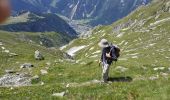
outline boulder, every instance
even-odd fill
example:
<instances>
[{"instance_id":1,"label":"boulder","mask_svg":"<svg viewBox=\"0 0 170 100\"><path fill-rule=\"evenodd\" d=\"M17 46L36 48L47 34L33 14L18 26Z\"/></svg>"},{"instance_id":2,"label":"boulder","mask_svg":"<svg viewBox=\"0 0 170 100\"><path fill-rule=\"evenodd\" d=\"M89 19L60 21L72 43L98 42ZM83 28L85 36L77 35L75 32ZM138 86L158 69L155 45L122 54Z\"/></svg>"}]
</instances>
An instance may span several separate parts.
<instances>
[{"instance_id":1,"label":"boulder","mask_svg":"<svg viewBox=\"0 0 170 100\"><path fill-rule=\"evenodd\" d=\"M30 68L34 67L34 65L30 63L27 63L23 64L19 67L22 68Z\"/></svg>"},{"instance_id":2,"label":"boulder","mask_svg":"<svg viewBox=\"0 0 170 100\"><path fill-rule=\"evenodd\" d=\"M34 56L36 60L44 60L44 58L40 51L38 50L36 50Z\"/></svg>"},{"instance_id":3,"label":"boulder","mask_svg":"<svg viewBox=\"0 0 170 100\"><path fill-rule=\"evenodd\" d=\"M14 53L10 53L9 57L10 56L11 57L18 56L18 54Z\"/></svg>"},{"instance_id":4,"label":"boulder","mask_svg":"<svg viewBox=\"0 0 170 100\"><path fill-rule=\"evenodd\" d=\"M63 97L65 94L65 92L60 92L62 93L53 93L52 96Z\"/></svg>"},{"instance_id":5,"label":"boulder","mask_svg":"<svg viewBox=\"0 0 170 100\"><path fill-rule=\"evenodd\" d=\"M24 74L15 75L11 74L7 74L1 77L0 78L0 86L26 86L31 85L31 82L30 77L29 77Z\"/></svg>"}]
</instances>

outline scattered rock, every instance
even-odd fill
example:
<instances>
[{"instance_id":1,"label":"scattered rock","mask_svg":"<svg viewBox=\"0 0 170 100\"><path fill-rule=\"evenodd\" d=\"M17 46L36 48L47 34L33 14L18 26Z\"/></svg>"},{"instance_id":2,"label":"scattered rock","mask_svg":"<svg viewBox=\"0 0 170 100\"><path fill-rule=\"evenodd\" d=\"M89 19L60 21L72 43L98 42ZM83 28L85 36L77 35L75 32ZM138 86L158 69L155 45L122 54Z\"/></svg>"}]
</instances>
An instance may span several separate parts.
<instances>
[{"instance_id":1,"label":"scattered rock","mask_svg":"<svg viewBox=\"0 0 170 100\"><path fill-rule=\"evenodd\" d=\"M10 51L8 50L4 50L5 53L10 53Z\"/></svg>"},{"instance_id":2,"label":"scattered rock","mask_svg":"<svg viewBox=\"0 0 170 100\"><path fill-rule=\"evenodd\" d=\"M166 68L164 67L157 67L152 70L158 71L159 70L164 70Z\"/></svg>"},{"instance_id":3,"label":"scattered rock","mask_svg":"<svg viewBox=\"0 0 170 100\"><path fill-rule=\"evenodd\" d=\"M10 56L11 57L18 56L18 54L14 53L10 53L9 57Z\"/></svg>"},{"instance_id":4,"label":"scattered rock","mask_svg":"<svg viewBox=\"0 0 170 100\"><path fill-rule=\"evenodd\" d=\"M16 64L19 64L21 62L16 62Z\"/></svg>"},{"instance_id":5,"label":"scattered rock","mask_svg":"<svg viewBox=\"0 0 170 100\"><path fill-rule=\"evenodd\" d=\"M52 96L63 97L65 94L65 92L60 92L62 93L53 93Z\"/></svg>"},{"instance_id":6,"label":"scattered rock","mask_svg":"<svg viewBox=\"0 0 170 100\"><path fill-rule=\"evenodd\" d=\"M24 74L15 75L11 74L7 74L3 76L0 78L0 86L26 86L31 85L31 82L30 77Z\"/></svg>"},{"instance_id":7,"label":"scattered rock","mask_svg":"<svg viewBox=\"0 0 170 100\"><path fill-rule=\"evenodd\" d=\"M69 84L67 84L66 87L67 88L71 85Z\"/></svg>"},{"instance_id":8,"label":"scattered rock","mask_svg":"<svg viewBox=\"0 0 170 100\"><path fill-rule=\"evenodd\" d=\"M157 71L159 68L154 68L153 70Z\"/></svg>"},{"instance_id":9,"label":"scattered rock","mask_svg":"<svg viewBox=\"0 0 170 100\"><path fill-rule=\"evenodd\" d=\"M16 73L16 71L12 70L5 70L5 72L9 74Z\"/></svg>"},{"instance_id":10,"label":"scattered rock","mask_svg":"<svg viewBox=\"0 0 170 100\"><path fill-rule=\"evenodd\" d=\"M32 80L39 80L40 77L37 75L36 75L32 77Z\"/></svg>"},{"instance_id":11,"label":"scattered rock","mask_svg":"<svg viewBox=\"0 0 170 100\"><path fill-rule=\"evenodd\" d=\"M3 44L4 43L0 42L0 46L3 46Z\"/></svg>"},{"instance_id":12,"label":"scattered rock","mask_svg":"<svg viewBox=\"0 0 170 100\"><path fill-rule=\"evenodd\" d=\"M133 60L134 59L138 58L138 56L132 56Z\"/></svg>"},{"instance_id":13,"label":"scattered rock","mask_svg":"<svg viewBox=\"0 0 170 100\"><path fill-rule=\"evenodd\" d=\"M1 47L2 50L5 50L5 47Z\"/></svg>"},{"instance_id":14,"label":"scattered rock","mask_svg":"<svg viewBox=\"0 0 170 100\"><path fill-rule=\"evenodd\" d=\"M49 73L45 70L40 70L42 75L45 75Z\"/></svg>"},{"instance_id":15,"label":"scattered rock","mask_svg":"<svg viewBox=\"0 0 170 100\"><path fill-rule=\"evenodd\" d=\"M40 51L38 50L36 50L34 56L36 60L44 60L44 58Z\"/></svg>"},{"instance_id":16,"label":"scattered rock","mask_svg":"<svg viewBox=\"0 0 170 100\"><path fill-rule=\"evenodd\" d=\"M159 75L155 75L157 76L152 76L148 78L151 80L155 80L159 79Z\"/></svg>"},{"instance_id":17,"label":"scattered rock","mask_svg":"<svg viewBox=\"0 0 170 100\"><path fill-rule=\"evenodd\" d=\"M65 62L61 59L59 59L59 62Z\"/></svg>"},{"instance_id":18,"label":"scattered rock","mask_svg":"<svg viewBox=\"0 0 170 100\"><path fill-rule=\"evenodd\" d=\"M84 62L79 63L82 65L83 65L87 64Z\"/></svg>"},{"instance_id":19,"label":"scattered rock","mask_svg":"<svg viewBox=\"0 0 170 100\"><path fill-rule=\"evenodd\" d=\"M19 67L22 68L30 68L34 67L34 65L30 63L27 63L23 64Z\"/></svg>"},{"instance_id":20,"label":"scattered rock","mask_svg":"<svg viewBox=\"0 0 170 100\"><path fill-rule=\"evenodd\" d=\"M41 82L41 85L44 85L44 82Z\"/></svg>"},{"instance_id":21,"label":"scattered rock","mask_svg":"<svg viewBox=\"0 0 170 100\"><path fill-rule=\"evenodd\" d=\"M168 73L164 73L162 72L159 74L166 78L168 77Z\"/></svg>"},{"instance_id":22,"label":"scattered rock","mask_svg":"<svg viewBox=\"0 0 170 100\"><path fill-rule=\"evenodd\" d=\"M63 74L61 73L57 74L60 76L63 76Z\"/></svg>"},{"instance_id":23,"label":"scattered rock","mask_svg":"<svg viewBox=\"0 0 170 100\"><path fill-rule=\"evenodd\" d=\"M75 64L76 62L77 64L80 63L81 60L76 60Z\"/></svg>"},{"instance_id":24,"label":"scattered rock","mask_svg":"<svg viewBox=\"0 0 170 100\"><path fill-rule=\"evenodd\" d=\"M168 69L170 72L170 67Z\"/></svg>"},{"instance_id":25,"label":"scattered rock","mask_svg":"<svg viewBox=\"0 0 170 100\"><path fill-rule=\"evenodd\" d=\"M170 14L170 1L168 2L164 5L163 10L165 12L169 12Z\"/></svg>"},{"instance_id":26,"label":"scattered rock","mask_svg":"<svg viewBox=\"0 0 170 100\"><path fill-rule=\"evenodd\" d=\"M52 64L49 62L47 62L46 65L49 66Z\"/></svg>"}]
</instances>

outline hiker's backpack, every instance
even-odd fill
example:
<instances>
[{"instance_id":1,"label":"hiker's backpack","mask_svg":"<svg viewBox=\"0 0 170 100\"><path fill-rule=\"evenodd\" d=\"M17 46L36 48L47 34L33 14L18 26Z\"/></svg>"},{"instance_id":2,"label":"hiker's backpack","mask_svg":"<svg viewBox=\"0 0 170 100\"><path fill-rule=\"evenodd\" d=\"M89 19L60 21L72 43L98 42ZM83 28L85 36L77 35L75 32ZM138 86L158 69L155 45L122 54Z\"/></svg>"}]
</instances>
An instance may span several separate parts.
<instances>
[{"instance_id":1,"label":"hiker's backpack","mask_svg":"<svg viewBox=\"0 0 170 100\"><path fill-rule=\"evenodd\" d=\"M116 58L111 60L116 61L117 61L120 56L120 48L117 46L113 45L109 46L112 48L110 48L110 52L109 52L111 57L113 57L113 55L117 56L116 57ZM114 51L113 52L113 50L114 50ZM114 54L113 54L113 53L114 53Z\"/></svg>"}]
</instances>

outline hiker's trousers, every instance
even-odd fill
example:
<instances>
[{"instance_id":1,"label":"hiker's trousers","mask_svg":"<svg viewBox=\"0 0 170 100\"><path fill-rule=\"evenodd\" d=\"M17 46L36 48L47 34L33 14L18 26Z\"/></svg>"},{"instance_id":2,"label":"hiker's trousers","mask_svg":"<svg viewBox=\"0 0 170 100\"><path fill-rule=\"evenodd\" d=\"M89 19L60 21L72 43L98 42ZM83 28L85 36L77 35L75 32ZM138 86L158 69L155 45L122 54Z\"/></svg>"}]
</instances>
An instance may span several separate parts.
<instances>
[{"instance_id":1,"label":"hiker's trousers","mask_svg":"<svg viewBox=\"0 0 170 100\"><path fill-rule=\"evenodd\" d=\"M106 63L102 63L102 79L104 82L108 82L107 81L109 77L108 74L109 76L109 71L110 65Z\"/></svg>"}]
</instances>

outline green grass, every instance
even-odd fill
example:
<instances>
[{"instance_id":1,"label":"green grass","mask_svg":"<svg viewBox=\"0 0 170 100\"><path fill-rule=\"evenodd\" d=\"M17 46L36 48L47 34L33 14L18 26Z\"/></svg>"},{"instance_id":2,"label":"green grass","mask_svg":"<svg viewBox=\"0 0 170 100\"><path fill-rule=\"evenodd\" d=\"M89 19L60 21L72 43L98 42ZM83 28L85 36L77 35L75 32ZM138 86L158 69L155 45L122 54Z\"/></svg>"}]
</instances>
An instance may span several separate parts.
<instances>
[{"instance_id":1,"label":"green grass","mask_svg":"<svg viewBox=\"0 0 170 100\"><path fill-rule=\"evenodd\" d=\"M31 62L36 65L32 72L35 76L37 73L40 77L40 80L32 85L34 86L9 88L1 87L0 90L0 99L15 100L21 100L25 99L32 100L53 100L60 99L83 100L81 99L90 100L169 100L170 86L169 84L170 80L169 72L170 64L169 66L170 56L169 52L170 50L170 36L169 32L170 28L169 21L160 24L156 26L156 28L151 30L149 27L150 23L170 17L170 13L164 12L161 9L163 5L163 1L159 1L158 3L152 4L148 6L140 8L125 18L116 22L111 25L98 27L93 30L93 34L88 38L83 39L81 38L75 40L63 50L66 51L75 46L89 45L86 48L81 50L76 53L75 60L81 61L78 63L66 61L62 62L54 62L57 60L62 59L62 55L61 51L52 50L39 46L35 43L31 44L18 40L15 34L5 33L1 32L0 35L1 35L0 40L5 43L5 47L20 55L14 58L10 58L5 54L0 52L0 57L1 66L0 73L2 76L5 69L14 67L14 68L18 69L20 64L14 63L18 61L21 63L27 62ZM74 87L66 87L66 85L74 83L81 84L95 79L100 80L101 76L101 67L98 66L97 60L100 59L100 53L92 54L100 49L97 44L103 37L114 43L118 45L121 49L121 56L116 66L113 64L110 70L110 77L131 77L133 80L130 82L115 82L108 84L90 84ZM145 20L146 20L145 24L141 26L137 23L132 27L130 27L126 30L121 30L128 28L126 27L121 28L119 33L126 32L121 37L117 37L118 33L112 30L114 27L125 23L129 20L135 21ZM33 58L34 51L38 49L42 51L46 58L44 61L35 61ZM45 68L45 62L51 62L47 75L40 75L40 70ZM62 91L67 91L63 98L57 98L52 96L53 93L64 92ZM124 72L122 72L116 69L117 66L122 66L129 69ZM165 70L154 71L154 67L165 67ZM160 17L155 21L156 11L159 11ZM155 80L150 80L150 77L159 75L159 78ZM144 30L149 30L149 32L140 32L139 30L143 28L147 28ZM167 77L163 76L162 73L166 73L169 75ZM45 82L44 85L40 85L40 81ZM145 15L140 16L142 12ZM148 19L151 15L152 19ZM96 55L98 57L90 57ZM137 58L133 57L137 56Z\"/></svg>"}]
</instances>

